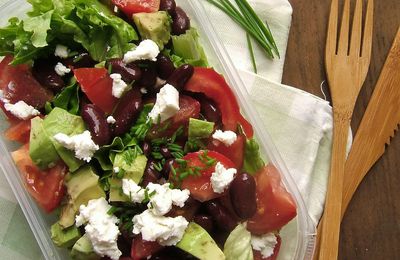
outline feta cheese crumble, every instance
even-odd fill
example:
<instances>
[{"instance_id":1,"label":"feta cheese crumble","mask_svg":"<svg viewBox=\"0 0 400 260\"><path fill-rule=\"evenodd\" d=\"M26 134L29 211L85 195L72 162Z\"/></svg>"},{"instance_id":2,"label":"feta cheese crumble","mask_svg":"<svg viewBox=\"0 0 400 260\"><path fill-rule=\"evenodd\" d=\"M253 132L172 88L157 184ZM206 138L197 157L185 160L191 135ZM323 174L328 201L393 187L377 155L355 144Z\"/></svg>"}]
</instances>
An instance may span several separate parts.
<instances>
[{"instance_id":1,"label":"feta cheese crumble","mask_svg":"<svg viewBox=\"0 0 400 260\"><path fill-rule=\"evenodd\" d=\"M69 51L67 47L63 45L59 44L57 45L56 46L56 47L54 55L61 58L68 58L69 55Z\"/></svg>"},{"instance_id":2,"label":"feta cheese crumble","mask_svg":"<svg viewBox=\"0 0 400 260\"><path fill-rule=\"evenodd\" d=\"M143 240L148 241L157 241L161 245L165 246L169 246L176 245L182 238L187 227L189 223L183 216L171 217L160 216L155 214L149 208L142 213L138 215L134 216L132 220L134 225L132 233L137 234L142 234Z\"/></svg>"},{"instance_id":3,"label":"feta cheese crumble","mask_svg":"<svg viewBox=\"0 0 400 260\"><path fill-rule=\"evenodd\" d=\"M40 115L40 112L34 108L35 107L29 105L23 101L18 101L17 103L13 104L9 103L9 100L5 99L1 99L4 103L4 108L19 119L26 120L34 116Z\"/></svg>"},{"instance_id":4,"label":"feta cheese crumble","mask_svg":"<svg viewBox=\"0 0 400 260\"><path fill-rule=\"evenodd\" d=\"M140 44L133 50L129 51L124 55L123 62L126 63L130 63L139 60L147 60L156 61L156 57L157 57L160 51L158 45L153 41L149 39L147 39L140 42Z\"/></svg>"},{"instance_id":5,"label":"feta cheese crumble","mask_svg":"<svg viewBox=\"0 0 400 260\"><path fill-rule=\"evenodd\" d=\"M116 123L116 119L112 116L108 116L106 120L108 124L115 124Z\"/></svg>"},{"instance_id":6,"label":"feta cheese crumble","mask_svg":"<svg viewBox=\"0 0 400 260\"><path fill-rule=\"evenodd\" d=\"M216 130L212 136L215 139L223 143L227 146L229 146L233 144L237 139L237 136L235 132L231 131L226 131Z\"/></svg>"},{"instance_id":7,"label":"feta cheese crumble","mask_svg":"<svg viewBox=\"0 0 400 260\"><path fill-rule=\"evenodd\" d=\"M71 72L71 69L70 69L65 66L60 62L58 62L55 67L55 71L59 76L63 76Z\"/></svg>"},{"instance_id":8,"label":"feta cheese crumble","mask_svg":"<svg viewBox=\"0 0 400 260\"><path fill-rule=\"evenodd\" d=\"M53 136L55 140L66 148L70 150L75 150L75 157L79 159L83 160L89 163L94 154L100 147L94 143L91 137L90 132L86 130L81 134L70 136L60 133Z\"/></svg>"},{"instance_id":9,"label":"feta cheese crumble","mask_svg":"<svg viewBox=\"0 0 400 260\"><path fill-rule=\"evenodd\" d=\"M122 190L124 194L130 198L132 202L136 203L140 203L144 200L145 196L145 189L144 189L138 185L132 180L128 179L123 179L122 182Z\"/></svg>"},{"instance_id":10,"label":"feta cheese crumble","mask_svg":"<svg viewBox=\"0 0 400 260\"><path fill-rule=\"evenodd\" d=\"M210 177L212 187L214 192L218 193L222 193L229 185L232 182L237 171L235 168L230 168L226 169L222 163L218 162L215 167L215 172L213 172L211 178Z\"/></svg>"},{"instance_id":11,"label":"feta cheese crumble","mask_svg":"<svg viewBox=\"0 0 400 260\"><path fill-rule=\"evenodd\" d=\"M117 98L121 98L121 97L129 88L129 87L126 82L123 81L122 78L121 74L115 73L114 73L109 76L111 77L113 81L112 88L112 95Z\"/></svg>"},{"instance_id":12,"label":"feta cheese crumble","mask_svg":"<svg viewBox=\"0 0 400 260\"><path fill-rule=\"evenodd\" d=\"M147 94L148 92L146 88L142 87L141 89L140 87L140 92L143 94Z\"/></svg>"},{"instance_id":13,"label":"feta cheese crumble","mask_svg":"<svg viewBox=\"0 0 400 260\"><path fill-rule=\"evenodd\" d=\"M267 258L272 255L273 255L273 251L277 243L277 239L274 233L268 233L261 236L258 236L252 235L251 240L251 244L254 250L260 251L263 257L263 258Z\"/></svg>"},{"instance_id":14,"label":"feta cheese crumble","mask_svg":"<svg viewBox=\"0 0 400 260\"><path fill-rule=\"evenodd\" d=\"M156 102L152 110L150 111L149 116L152 120L154 124L158 122L158 117L160 117L160 121L162 122L170 118L176 114L180 110L179 103L179 93L176 88L169 84L167 84L163 87L162 87L156 97Z\"/></svg>"},{"instance_id":15,"label":"feta cheese crumble","mask_svg":"<svg viewBox=\"0 0 400 260\"><path fill-rule=\"evenodd\" d=\"M87 205L81 205L79 209L79 214L76 218L76 226L79 227L86 223L85 232L91 242L95 252L102 257L107 256L114 260L118 260L122 253L118 248L117 241L118 236L120 233L117 225L119 221L117 217L107 213L112 208L103 197L98 199L90 200Z\"/></svg>"}]
</instances>

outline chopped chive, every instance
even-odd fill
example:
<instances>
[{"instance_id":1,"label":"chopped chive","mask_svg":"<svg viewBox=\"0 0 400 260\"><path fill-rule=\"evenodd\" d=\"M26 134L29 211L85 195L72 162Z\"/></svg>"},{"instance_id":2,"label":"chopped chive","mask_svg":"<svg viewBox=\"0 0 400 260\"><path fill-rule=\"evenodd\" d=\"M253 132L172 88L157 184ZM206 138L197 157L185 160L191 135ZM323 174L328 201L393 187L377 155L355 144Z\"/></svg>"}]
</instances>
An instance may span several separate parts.
<instances>
[{"instance_id":1,"label":"chopped chive","mask_svg":"<svg viewBox=\"0 0 400 260\"><path fill-rule=\"evenodd\" d=\"M246 36L249 50L250 56L251 59L254 72L255 73L257 74L257 68L254 52L250 37L251 36L247 33L246 32Z\"/></svg>"}]
</instances>

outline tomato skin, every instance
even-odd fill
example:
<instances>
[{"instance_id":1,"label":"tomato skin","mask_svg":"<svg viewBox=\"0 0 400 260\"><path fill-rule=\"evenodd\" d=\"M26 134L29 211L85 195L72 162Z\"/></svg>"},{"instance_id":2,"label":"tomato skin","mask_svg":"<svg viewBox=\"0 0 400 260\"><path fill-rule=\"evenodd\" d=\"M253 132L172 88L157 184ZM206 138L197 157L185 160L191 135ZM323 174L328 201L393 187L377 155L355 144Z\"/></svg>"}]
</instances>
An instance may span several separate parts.
<instances>
[{"instance_id":1,"label":"tomato skin","mask_svg":"<svg viewBox=\"0 0 400 260\"><path fill-rule=\"evenodd\" d=\"M130 17L135 13L145 12L146 13L150 13L158 11L160 6L160 0L112 0L113 3L119 8L129 17Z\"/></svg>"},{"instance_id":2,"label":"tomato skin","mask_svg":"<svg viewBox=\"0 0 400 260\"><path fill-rule=\"evenodd\" d=\"M29 142L30 137L31 121L29 120L24 120L26 121L21 121L13 122L10 127L6 130L4 134L7 139L11 141L16 141L22 144L25 144Z\"/></svg>"},{"instance_id":3,"label":"tomato skin","mask_svg":"<svg viewBox=\"0 0 400 260\"><path fill-rule=\"evenodd\" d=\"M276 235L277 239L277 243L274 248L273 253L272 255L266 258L263 258L261 252L253 249L253 256L254 260L276 260L278 256L280 250L281 244L281 237L278 235Z\"/></svg>"},{"instance_id":4,"label":"tomato skin","mask_svg":"<svg viewBox=\"0 0 400 260\"><path fill-rule=\"evenodd\" d=\"M215 139L211 140L207 147L210 151L211 150L218 152L227 157L233 162L235 163L235 168L240 169L242 168L243 163L244 149L246 137L242 135L237 135L237 139L234 143L229 146L227 146L221 142Z\"/></svg>"},{"instance_id":5,"label":"tomato skin","mask_svg":"<svg viewBox=\"0 0 400 260\"><path fill-rule=\"evenodd\" d=\"M64 177L67 172L67 168L63 163L59 163L55 166L45 171L40 170L32 161L29 155L29 146L26 144L11 154L22 176L28 191L31 195L44 210L49 213L58 207L65 193L64 181Z\"/></svg>"},{"instance_id":6,"label":"tomato skin","mask_svg":"<svg viewBox=\"0 0 400 260\"><path fill-rule=\"evenodd\" d=\"M141 235L135 236L132 242L131 253L131 258L134 260L146 259L147 257L152 255L156 253L162 249L164 247L159 244L159 243L151 241L147 241L143 240Z\"/></svg>"},{"instance_id":7,"label":"tomato skin","mask_svg":"<svg viewBox=\"0 0 400 260\"><path fill-rule=\"evenodd\" d=\"M296 216L296 204L290 193L288 193L282 184L280 175L277 169L273 165L269 164L258 171L255 176L256 184L257 210L256 214L248 221L247 228L252 234L260 235L280 229L292 219Z\"/></svg>"},{"instance_id":8,"label":"tomato skin","mask_svg":"<svg viewBox=\"0 0 400 260\"><path fill-rule=\"evenodd\" d=\"M246 135L249 138L253 137L253 129L250 123L241 115L239 106L235 96L223 77L211 68L195 67L193 76L191 78L185 85L185 90L198 93L202 93L216 103L221 112L222 122L225 130L237 131L237 124L241 124Z\"/></svg>"},{"instance_id":9,"label":"tomato skin","mask_svg":"<svg viewBox=\"0 0 400 260\"><path fill-rule=\"evenodd\" d=\"M107 114L111 114L118 100L112 94L112 87L113 81L110 77L107 70L104 68L81 68L73 70L75 76L83 91L91 102L97 106Z\"/></svg>"},{"instance_id":10,"label":"tomato skin","mask_svg":"<svg viewBox=\"0 0 400 260\"><path fill-rule=\"evenodd\" d=\"M224 193L219 194L214 192L211 183L210 179L212 174L215 170L215 165L201 171L201 176L189 176L184 179L181 184L181 189L188 189L192 197L197 200L201 202L207 201L219 197L221 197ZM199 151L197 152L189 153L182 158L182 159L187 161L187 166L191 168L198 167L204 168L207 166L200 160L199 156L203 154L206 151ZM213 151L208 151L207 156L214 159L224 165L225 168L234 168L235 164L229 159L223 155L217 152ZM176 168L179 166L175 163L174 167ZM173 180L173 176L170 176L170 179Z\"/></svg>"}]
</instances>

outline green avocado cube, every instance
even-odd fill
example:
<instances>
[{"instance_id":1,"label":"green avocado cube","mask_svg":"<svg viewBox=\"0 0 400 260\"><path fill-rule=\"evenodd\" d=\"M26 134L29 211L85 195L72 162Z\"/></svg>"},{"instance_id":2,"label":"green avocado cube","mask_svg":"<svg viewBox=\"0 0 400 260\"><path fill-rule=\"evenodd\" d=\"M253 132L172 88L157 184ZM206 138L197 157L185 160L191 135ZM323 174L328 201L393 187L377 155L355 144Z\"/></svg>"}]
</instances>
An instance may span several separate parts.
<instances>
[{"instance_id":1,"label":"green avocado cube","mask_svg":"<svg viewBox=\"0 0 400 260\"><path fill-rule=\"evenodd\" d=\"M214 122L210 122L202 120L191 118L189 120L188 137L189 139L193 139L198 138L198 139L207 138L211 135L214 130Z\"/></svg>"},{"instance_id":2,"label":"green avocado cube","mask_svg":"<svg viewBox=\"0 0 400 260\"><path fill-rule=\"evenodd\" d=\"M164 44L168 43L170 38L171 26L171 19L166 11L159 11L158 12L148 13L139 13L133 14L133 18L134 22L138 29L139 33L143 39L152 39L159 47L161 51L164 47Z\"/></svg>"},{"instance_id":3,"label":"green avocado cube","mask_svg":"<svg viewBox=\"0 0 400 260\"><path fill-rule=\"evenodd\" d=\"M93 247L89 239L85 234L76 242L72 248L71 253L71 258L75 260L97 260L101 258L101 257L97 255L94 251Z\"/></svg>"},{"instance_id":4,"label":"green avocado cube","mask_svg":"<svg viewBox=\"0 0 400 260\"><path fill-rule=\"evenodd\" d=\"M55 244L60 247L68 248L72 247L75 243L81 236L79 231L77 227L76 226L72 226L64 230L58 222L51 226L51 237L54 243Z\"/></svg>"}]
</instances>

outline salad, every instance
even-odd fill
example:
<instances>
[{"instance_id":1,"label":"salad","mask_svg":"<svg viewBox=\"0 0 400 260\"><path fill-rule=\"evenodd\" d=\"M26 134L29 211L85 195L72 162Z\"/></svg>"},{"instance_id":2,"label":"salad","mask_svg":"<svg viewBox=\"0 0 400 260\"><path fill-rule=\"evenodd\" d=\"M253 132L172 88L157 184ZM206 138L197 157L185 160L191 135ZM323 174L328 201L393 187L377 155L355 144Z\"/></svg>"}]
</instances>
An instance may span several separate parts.
<instances>
[{"instance_id":1,"label":"salad","mask_svg":"<svg viewBox=\"0 0 400 260\"><path fill-rule=\"evenodd\" d=\"M32 7L26 19L11 18L7 27L0 28L0 55L5 56L0 64L0 105L10 124L4 135L7 139L23 144L11 154L27 189L43 211L59 213L59 220L51 226L52 241L58 246L69 249L72 259L277 259L281 242L279 230L296 216L296 203L281 183L280 173L274 166L261 158L257 141L253 136L252 126L242 115L236 98L223 76L210 67L196 31L185 11L172 0L116 0L108 1L86 0L28 0Z\"/></svg>"}]
</instances>

